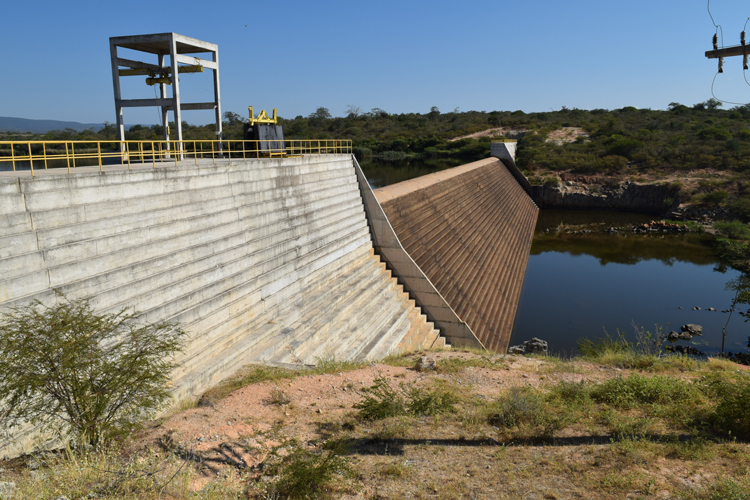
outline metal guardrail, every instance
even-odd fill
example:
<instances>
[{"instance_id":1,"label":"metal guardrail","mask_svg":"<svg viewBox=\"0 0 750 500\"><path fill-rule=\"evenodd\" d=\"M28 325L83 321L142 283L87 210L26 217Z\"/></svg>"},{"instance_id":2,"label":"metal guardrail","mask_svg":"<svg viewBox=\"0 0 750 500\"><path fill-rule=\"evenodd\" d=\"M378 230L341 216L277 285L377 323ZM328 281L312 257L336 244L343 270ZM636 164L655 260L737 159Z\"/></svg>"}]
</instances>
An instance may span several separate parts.
<instances>
[{"instance_id":1,"label":"metal guardrail","mask_svg":"<svg viewBox=\"0 0 750 500\"><path fill-rule=\"evenodd\" d=\"M327 139L315 140L286 140L282 141L278 140L252 141L234 140L152 141L0 141L0 171L15 171L29 171L34 177L34 170L67 168L67 173L73 173L76 167L98 165L101 172L107 165L127 165L129 169L134 165L151 163L154 169L158 163L173 162L178 167L180 161L191 160L197 165L199 160L210 159L215 163L217 159L241 159L334 154L352 154L352 140Z\"/></svg>"}]
</instances>

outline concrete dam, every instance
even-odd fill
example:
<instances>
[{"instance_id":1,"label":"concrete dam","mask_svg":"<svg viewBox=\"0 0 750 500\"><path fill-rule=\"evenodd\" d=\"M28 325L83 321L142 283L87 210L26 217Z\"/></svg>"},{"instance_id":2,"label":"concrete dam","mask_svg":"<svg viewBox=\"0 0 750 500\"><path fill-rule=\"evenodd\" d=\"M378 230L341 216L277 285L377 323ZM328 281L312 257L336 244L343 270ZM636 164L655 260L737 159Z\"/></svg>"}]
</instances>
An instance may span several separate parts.
<instances>
[{"instance_id":1,"label":"concrete dam","mask_svg":"<svg viewBox=\"0 0 750 500\"><path fill-rule=\"evenodd\" d=\"M115 311L127 307L141 312L143 320L181 322L190 337L173 378L175 399L192 398L249 362L304 366L326 357L351 360L374 360L396 352L459 345L506 349L524 276L537 209L511 172L513 161L492 158L372 192L354 157L346 153L296 157L171 163L166 166L81 168L71 175L49 169L34 177L12 172L0 172L0 311L36 300L50 304L57 290L74 299L90 295L98 311ZM29 447L19 436L0 443L0 454L12 454Z\"/></svg>"}]
</instances>

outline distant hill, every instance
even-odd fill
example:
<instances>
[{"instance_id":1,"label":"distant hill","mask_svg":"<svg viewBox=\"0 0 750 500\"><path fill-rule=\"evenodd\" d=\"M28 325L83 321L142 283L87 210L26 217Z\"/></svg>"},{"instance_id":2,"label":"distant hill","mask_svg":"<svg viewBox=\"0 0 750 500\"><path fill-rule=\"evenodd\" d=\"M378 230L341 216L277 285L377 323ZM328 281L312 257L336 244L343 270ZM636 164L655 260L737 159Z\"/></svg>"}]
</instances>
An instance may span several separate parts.
<instances>
[{"instance_id":1,"label":"distant hill","mask_svg":"<svg viewBox=\"0 0 750 500\"><path fill-rule=\"evenodd\" d=\"M104 123L83 123L67 121L49 120L39 120L9 117L0 117L0 132L20 132L45 133L54 130L62 130L68 128L80 131L91 128L97 131L103 127Z\"/></svg>"}]
</instances>

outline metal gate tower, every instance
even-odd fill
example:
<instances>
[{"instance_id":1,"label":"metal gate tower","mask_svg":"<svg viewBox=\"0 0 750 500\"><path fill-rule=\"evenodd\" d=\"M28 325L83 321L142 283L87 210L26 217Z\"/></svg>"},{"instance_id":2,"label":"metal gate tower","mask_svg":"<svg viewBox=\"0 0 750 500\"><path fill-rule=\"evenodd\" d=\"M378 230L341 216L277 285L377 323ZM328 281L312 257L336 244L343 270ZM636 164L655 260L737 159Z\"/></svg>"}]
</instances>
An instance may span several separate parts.
<instances>
[{"instance_id":1,"label":"metal gate tower","mask_svg":"<svg viewBox=\"0 0 750 500\"><path fill-rule=\"evenodd\" d=\"M182 110L215 109L217 139L221 139L222 130L218 54L218 45L174 33L159 33L142 35L115 37L110 37L110 47L118 136L120 141L124 141L123 107L160 106L164 128L164 139L169 140L167 112L172 109L174 118L178 148L182 150ZM179 73L188 73L203 72L204 68L213 70L214 102L181 103L179 80ZM120 76L147 76L146 83L150 85L158 85L160 90L160 98L146 99L123 99L121 93ZM158 55L158 64L131 60L118 57L117 51L120 47ZM211 53L211 60L203 59L185 54L200 54ZM172 97L167 96L167 84L172 86ZM169 54L169 67L164 61Z\"/></svg>"}]
</instances>

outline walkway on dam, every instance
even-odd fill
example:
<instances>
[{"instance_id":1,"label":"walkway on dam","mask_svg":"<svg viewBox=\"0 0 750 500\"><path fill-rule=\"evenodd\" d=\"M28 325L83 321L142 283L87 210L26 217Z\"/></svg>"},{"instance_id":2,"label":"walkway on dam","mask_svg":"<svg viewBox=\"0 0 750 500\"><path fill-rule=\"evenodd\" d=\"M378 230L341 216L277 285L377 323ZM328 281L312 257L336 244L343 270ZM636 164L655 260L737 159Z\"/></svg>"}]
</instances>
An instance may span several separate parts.
<instances>
[{"instance_id":1,"label":"walkway on dam","mask_svg":"<svg viewBox=\"0 0 750 500\"><path fill-rule=\"evenodd\" d=\"M507 349L522 287L538 212L537 207L503 162L495 157L376 189L375 194L404 248L462 320L466 322L485 347L503 352Z\"/></svg>"},{"instance_id":2,"label":"walkway on dam","mask_svg":"<svg viewBox=\"0 0 750 500\"><path fill-rule=\"evenodd\" d=\"M88 173L107 173L150 170L168 168L178 168L200 166L204 167L217 166L226 166L237 162L264 160L266 158L254 159L233 158L197 159L192 158L181 160L158 160L154 162L150 161L103 165L78 166L70 168L70 175L78 175ZM59 167L45 169L42 165L42 168L34 167L34 177L68 175L68 169ZM27 168L14 170L0 170L0 178L17 178L32 177L31 170ZM4 163L4 168L10 168L10 164ZM35 164L41 161L35 160Z\"/></svg>"}]
</instances>

